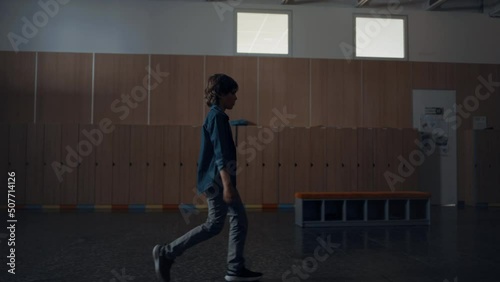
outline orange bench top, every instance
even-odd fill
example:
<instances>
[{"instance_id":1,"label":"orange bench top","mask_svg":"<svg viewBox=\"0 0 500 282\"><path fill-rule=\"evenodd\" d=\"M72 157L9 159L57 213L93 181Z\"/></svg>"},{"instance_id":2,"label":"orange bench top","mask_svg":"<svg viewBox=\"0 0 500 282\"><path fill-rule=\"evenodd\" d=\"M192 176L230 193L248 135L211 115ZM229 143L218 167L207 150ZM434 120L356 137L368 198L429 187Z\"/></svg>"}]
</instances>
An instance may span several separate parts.
<instances>
[{"instance_id":1,"label":"orange bench top","mask_svg":"<svg viewBox=\"0 0 500 282\"><path fill-rule=\"evenodd\" d=\"M295 198L304 199L428 199L431 197L431 193L426 192L410 191L402 191L398 192L299 192L295 193Z\"/></svg>"}]
</instances>

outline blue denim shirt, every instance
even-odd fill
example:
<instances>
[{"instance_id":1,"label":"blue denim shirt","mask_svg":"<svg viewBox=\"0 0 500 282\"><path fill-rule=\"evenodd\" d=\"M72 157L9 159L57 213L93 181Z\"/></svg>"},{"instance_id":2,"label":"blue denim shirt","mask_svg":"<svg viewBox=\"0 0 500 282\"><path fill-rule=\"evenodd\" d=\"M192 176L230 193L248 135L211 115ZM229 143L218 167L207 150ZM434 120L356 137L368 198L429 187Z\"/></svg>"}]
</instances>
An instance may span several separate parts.
<instances>
[{"instance_id":1,"label":"blue denim shirt","mask_svg":"<svg viewBox=\"0 0 500 282\"><path fill-rule=\"evenodd\" d=\"M220 107L212 105L202 127L201 138L201 147L198 161L197 182L197 189L199 193L203 193L209 188L218 186L222 188L222 181L220 175L220 170L226 168L231 177L231 181L234 187L236 187L236 150L228 117Z\"/></svg>"}]
</instances>

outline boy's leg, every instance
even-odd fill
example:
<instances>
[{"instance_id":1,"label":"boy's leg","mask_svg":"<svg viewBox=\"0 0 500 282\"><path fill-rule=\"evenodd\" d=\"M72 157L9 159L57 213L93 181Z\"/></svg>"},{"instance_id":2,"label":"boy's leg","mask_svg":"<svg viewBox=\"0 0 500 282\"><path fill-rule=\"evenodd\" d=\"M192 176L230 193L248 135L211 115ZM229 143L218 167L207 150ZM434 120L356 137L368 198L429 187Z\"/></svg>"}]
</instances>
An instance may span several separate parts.
<instances>
[{"instance_id":1,"label":"boy's leg","mask_svg":"<svg viewBox=\"0 0 500 282\"><path fill-rule=\"evenodd\" d=\"M172 260L181 255L184 251L197 244L208 239L209 239L218 234L222 231L227 212L227 206L223 199L222 191L221 193L215 188L210 188L207 192L208 216L205 223L194 228L185 234L164 247L163 250L164 254L167 258Z\"/></svg>"},{"instance_id":2,"label":"boy's leg","mask_svg":"<svg viewBox=\"0 0 500 282\"><path fill-rule=\"evenodd\" d=\"M228 206L228 211L230 227L229 233L228 252L228 273L237 273L245 267L244 252L244 247L246 239L248 226L248 222L245 208L238 194L238 200L234 202Z\"/></svg>"}]
</instances>

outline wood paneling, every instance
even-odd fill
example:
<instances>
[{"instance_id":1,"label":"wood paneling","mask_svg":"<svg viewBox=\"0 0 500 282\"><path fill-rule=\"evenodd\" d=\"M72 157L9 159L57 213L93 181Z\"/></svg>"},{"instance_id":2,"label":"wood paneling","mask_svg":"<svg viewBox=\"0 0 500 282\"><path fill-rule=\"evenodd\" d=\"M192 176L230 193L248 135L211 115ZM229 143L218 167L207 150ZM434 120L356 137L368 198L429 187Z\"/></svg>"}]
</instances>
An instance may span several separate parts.
<instances>
[{"instance_id":1,"label":"wood paneling","mask_svg":"<svg viewBox=\"0 0 500 282\"><path fill-rule=\"evenodd\" d=\"M244 204L262 204L263 199L262 192L263 194L262 185L262 177L263 173L262 162L262 150L265 146L262 141L263 137L262 132L263 134L262 128L253 126L248 126L250 127L246 127L246 140L255 140L255 145L249 145L255 152L254 157L248 156L243 160L246 162L246 166L244 169L246 172L245 182L246 190Z\"/></svg>"},{"instance_id":2,"label":"wood paneling","mask_svg":"<svg viewBox=\"0 0 500 282\"><path fill-rule=\"evenodd\" d=\"M43 186L43 204L52 205L56 205L61 203L61 189L60 191L62 177L60 178L61 173L56 172L61 170L61 125L53 124L46 124L45 127L44 137L43 164L44 169Z\"/></svg>"},{"instance_id":3,"label":"wood paneling","mask_svg":"<svg viewBox=\"0 0 500 282\"><path fill-rule=\"evenodd\" d=\"M399 159L403 153L403 133L402 129L396 128L388 129L389 137L387 141L387 160L388 166L386 172L388 173L385 177L387 182L391 183L390 185L388 184L390 191L398 191L402 190L402 186L404 182L401 179L402 177L398 171Z\"/></svg>"},{"instance_id":4,"label":"wood paneling","mask_svg":"<svg viewBox=\"0 0 500 282\"><path fill-rule=\"evenodd\" d=\"M44 199L44 148L45 125L41 124L34 124L28 124L27 133L27 150L26 157L27 161L26 178L26 204L42 204Z\"/></svg>"},{"instance_id":5,"label":"wood paneling","mask_svg":"<svg viewBox=\"0 0 500 282\"><path fill-rule=\"evenodd\" d=\"M130 157L131 145L131 126L127 125L117 125L115 130L113 131L112 164L113 165L112 172L113 181L112 190L112 200L111 204L122 205L130 204L130 181L131 161Z\"/></svg>"},{"instance_id":6,"label":"wood paneling","mask_svg":"<svg viewBox=\"0 0 500 282\"><path fill-rule=\"evenodd\" d=\"M91 123L92 81L92 54L64 53L39 53L38 58L37 113L37 121L44 123Z\"/></svg>"},{"instance_id":7,"label":"wood paneling","mask_svg":"<svg viewBox=\"0 0 500 282\"><path fill-rule=\"evenodd\" d=\"M293 147L294 143L294 132L290 127L285 127L279 134L279 158L278 162L279 170L278 168L279 190L279 203L293 203L294 199L293 180L295 147Z\"/></svg>"},{"instance_id":8,"label":"wood paneling","mask_svg":"<svg viewBox=\"0 0 500 282\"><path fill-rule=\"evenodd\" d=\"M359 191L374 191L374 170L373 166L374 160L374 145L373 141L374 137L374 130L371 128L359 128L357 131L357 138L358 164L359 164L357 176L357 186Z\"/></svg>"},{"instance_id":9,"label":"wood paneling","mask_svg":"<svg viewBox=\"0 0 500 282\"><path fill-rule=\"evenodd\" d=\"M164 75L155 80L152 75L151 82L151 124L172 125L201 125L203 121L204 87L203 60L203 56L152 55L151 58L151 67Z\"/></svg>"},{"instance_id":10,"label":"wood paneling","mask_svg":"<svg viewBox=\"0 0 500 282\"><path fill-rule=\"evenodd\" d=\"M3 101L0 104L0 122L17 123L24 123L33 122L35 81L35 69L36 57L35 53L29 52L14 52L0 51L0 99Z\"/></svg>"},{"instance_id":11,"label":"wood paneling","mask_svg":"<svg viewBox=\"0 0 500 282\"><path fill-rule=\"evenodd\" d=\"M181 159L181 126L164 126L164 153L163 157L164 165L164 185L162 190L163 192L163 204L177 204L181 203L181 165L180 167ZM187 202L186 204L191 204L191 202ZM190 200L192 199L193 195Z\"/></svg>"},{"instance_id":12,"label":"wood paneling","mask_svg":"<svg viewBox=\"0 0 500 282\"><path fill-rule=\"evenodd\" d=\"M146 197L146 204L162 204L163 202L164 172L164 162L166 167L164 155L164 126L149 126L147 129L147 161L149 164L147 172ZM178 180L178 173L177 178Z\"/></svg>"},{"instance_id":13,"label":"wood paneling","mask_svg":"<svg viewBox=\"0 0 500 282\"><path fill-rule=\"evenodd\" d=\"M327 141L326 142L326 164L327 168L326 171L327 187L326 192L338 192L343 191L341 185L341 145L339 141L339 128L327 127L326 130Z\"/></svg>"},{"instance_id":14,"label":"wood paneling","mask_svg":"<svg viewBox=\"0 0 500 282\"><path fill-rule=\"evenodd\" d=\"M114 133L104 134L101 143L95 147L96 151L95 156L96 164L95 173L95 201L97 205L108 204L112 204L114 175L113 174L114 167L113 164L113 152L114 144L113 140L115 135ZM91 135L94 140L98 140L98 129L94 127ZM88 191L89 198L92 192ZM118 130L116 126L114 130Z\"/></svg>"},{"instance_id":15,"label":"wood paneling","mask_svg":"<svg viewBox=\"0 0 500 282\"><path fill-rule=\"evenodd\" d=\"M327 126L356 127L361 125L362 121L361 68L361 61L332 60L320 59L313 59L311 63L311 126L323 125Z\"/></svg>"},{"instance_id":16,"label":"wood paneling","mask_svg":"<svg viewBox=\"0 0 500 282\"><path fill-rule=\"evenodd\" d=\"M96 157L96 151L98 151L100 146L104 146L106 140L112 140L112 134L103 134L103 138L99 143L93 142L94 138L89 138L91 132L95 132L98 130L98 126L89 125L80 125L78 133L78 152L81 157L81 161L78 168L78 193L77 204L96 204L96 163L98 160ZM110 178L104 182L106 183L111 183L111 174L107 175L102 175L100 176ZM101 163L101 167L111 167L111 159L107 164ZM102 153L106 154L106 153L101 150ZM100 188L104 188L101 185ZM102 201L98 203L102 203Z\"/></svg>"},{"instance_id":17,"label":"wood paneling","mask_svg":"<svg viewBox=\"0 0 500 282\"><path fill-rule=\"evenodd\" d=\"M131 125L130 140L130 193L129 204L146 204L147 174L149 168L148 153L148 127L143 125Z\"/></svg>"},{"instance_id":18,"label":"wood paneling","mask_svg":"<svg viewBox=\"0 0 500 282\"><path fill-rule=\"evenodd\" d=\"M197 161L199 156L201 127L185 126L181 126L180 163L180 187L181 203L189 204L193 204L193 200L197 194Z\"/></svg>"},{"instance_id":19,"label":"wood paneling","mask_svg":"<svg viewBox=\"0 0 500 282\"><path fill-rule=\"evenodd\" d=\"M26 158L27 136L27 125L23 124L19 124L17 125L11 125L9 133L5 136L2 135L2 138L8 140L9 144L8 163L9 161L9 172L14 171L15 173L15 196L16 204L24 204L26 200ZM6 174L8 170L3 170L2 173Z\"/></svg>"},{"instance_id":20,"label":"wood paneling","mask_svg":"<svg viewBox=\"0 0 500 282\"><path fill-rule=\"evenodd\" d=\"M285 126L310 126L310 118L309 87L310 83L309 74L309 59L285 58L259 58L259 124L264 125L269 125L272 118L276 116L275 111L283 113L286 106L286 113L295 116L289 118L286 122ZM273 126L278 126L278 124L273 124Z\"/></svg>"},{"instance_id":21,"label":"wood paneling","mask_svg":"<svg viewBox=\"0 0 500 282\"><path fill-rule=\"evenodd\" d=\"M309 185L310 191L319 191L317 192L325 191L326 187L326 127L312 127L310 130L310 140L309 144L311 160L310 161L310 178Z\"/></svg>"},{"instance_id":22,"label":"wood paneling","mask_svg":"<svg viewBox=\"0 0 500 282\"><path fill-rule=\"evenodd\" d=\"M407 62L379 61L363 61L363 120L362 127L381 127L404 128L410 128L412 123L411 92L411 64Z\"/></svg>"},{"instance_id":23,"label":"wood paneling","mask_svg":"<svg viewBox=\"0 0 500 282\"><path fill-rule=\"evenodd\" d=\"M352 128L343 128L337 130L338 145L340 149L340 187L341 191L355 191L358 189L357 182L357 155L357 131Z\"/></svg>"},{"instance_id":24,"label":"wood paneling","mask_svg":"<svg viewBox=\"0 0 500 282\"><path fill-rule=\"evenodd\" d=\"M253 145L249 144L249 141L247 137L247 129L246 125L241 127L233 127L232 129L233 135L237 135L238 142L237 145L237 183L236 187L241 198L243 203L247 203L247 190L252 188L248 188L247 181L247 175L249 172L247 164L251 160L255 160L257 154L257 150ZM255 141L251 144L255 144Z\"/></svg>"},{"instance_id":25,"label":"wood paneling","mask_svg":"<svg viewBox=\"0 0 500 282\"><path fill-rule=\"evenodd\" d=\"M117 124L147 124L148 102L147 88L148 86L148 74L147 69L149 61L147 55L100 54L95 54L95 61L94 113L94 121L97 123L104 118L108 118ZM152 86L154 79L152 75L151 82Z\"/></svg>"},{"instance_id":26,"label":"wood paneling","mask_svg":"<svg viewBox=\"0 0 500 282\"><path fill-rule=\"evenodd\" d=\"M400 174L405 180L402 185L401 189L406 190L416 191L420 190L418 183L418 174L419 168L421 164L424 160L418 157L418 156L423 154L417 145L416 141L419 141L418 131L414 129L407 128L403 129L402 144L403 152L402 157L408 164L402 161L398 161L398 172L401 165L402 174Z\"/></svg>"},{"instance_id":27,"label":"wood paneling","mask_svg":"<svg viewBox=\"0 0 500 282\"><path fill-rule=\"evenodd\" d=\"M205 76L206 80L212 75L216 73L224 73L230 76L237 81L239 88L237 95L238 99L234 108L228 114L231 119L244 119L249 121L253 124L257 123L257 112L258 107L257 102L257 57L243 57L211 56L207 56L206 59ZM200 90L196 97L202 97L203 92ZM209 108L204 107L205 111ZM267 126L269 124L263 124Z\"/></svg>"},{"instance_id":28,"label":"wood paneling","mask_svg":"<svg viewBox=\"0 0 500 282\"><path fill-rule=\"evenodd\" d=\"M389 166L389 159L387 153L387 148L390 137L391 138L389 130L385 128L378 128L373 132L375 133L374 140L374 165L374 183L375 191L390 191L389 186L385 178L384 173L388 170Z\"/></svg>"},{"instance_id":29,"label":"wood paneling","mask_svg":"<svg viewBox=\"0 0 500 282\"><path fill-rule=\"evenodd\" d=\"M292 185L293 198L295 192L306 192L311 191L310 182L310 170L311 158L310 135L310 128L292 128L294 143L293 147L294 149L293 167L292 174L292 180L291 187Z\"/></svg>"},{"instance_id":30,"label":"wood paneling","mask_svg":"<svg viewBox=\"0 0 500 282\"><path fill-rule=\"evenodd\" d=\"M63 124L61 127L61 162L65 172L64 173L60 187L61 191L61 200L60 204L78 204L78 165L80 157L78 154L79 130L79 126L76 124Z\"/></svg>"},{"instance_id":31,"label":"wood paneling","mask_svg":"<svg viewBox=\"0 0 500 282\"><path fill-rule=\"evenodd\" d=\"M279 158L279 128L262 127L267 132L264 144L264 150L262 151L263 173L262 178L263 200L263 204L278 204L279 192L278 178L279 172L278 164Z\"/></svg>"},{"instance_id":32,"label":"wood paneling","mask_svg":"<svg viewBox=\"0 0 500 282\"><path fill-rule=\"evenodd\" d=\"M456 64L450 63L442 63L420 62L412 62L412 89L433 89L454 90L456 86L455 75L455 68Z\"/></svg>"}]
</instances>

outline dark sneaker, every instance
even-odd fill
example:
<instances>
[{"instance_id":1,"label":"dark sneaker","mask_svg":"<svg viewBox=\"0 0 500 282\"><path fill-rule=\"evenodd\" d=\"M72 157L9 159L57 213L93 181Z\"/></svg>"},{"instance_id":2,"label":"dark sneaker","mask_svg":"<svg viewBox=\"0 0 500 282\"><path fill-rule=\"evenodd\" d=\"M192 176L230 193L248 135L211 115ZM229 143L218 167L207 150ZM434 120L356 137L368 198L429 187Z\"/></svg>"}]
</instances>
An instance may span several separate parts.
<instances>
[{"instance_id":1,"label":"dark sneaker","mask_svg":"<svg viewBox=\"0 0 500 282\"><path fill-rule=\"evenodd\" d=\"M262 277L262 273L256 272L251 271L245 268L242 269L242 270L237 273L232 273L228 272L225 277L226 282L227 281L257 281Z\"/></svg>"},{"instance_id":2,"label":"dark sneaker","mask_svg":"<svg viewBox=\"0 0 500 282\"><path fill-rule=\"evenodd\" d=\"M165 257L165 256L161 254L161 249L162 249L161 245L156 245L153 249L152 253L154 261L155 271L158 279L162 282L170 282L170 271L171 267L174 262L174 260L169 259Z\"/></svg>"}]
</instances>

